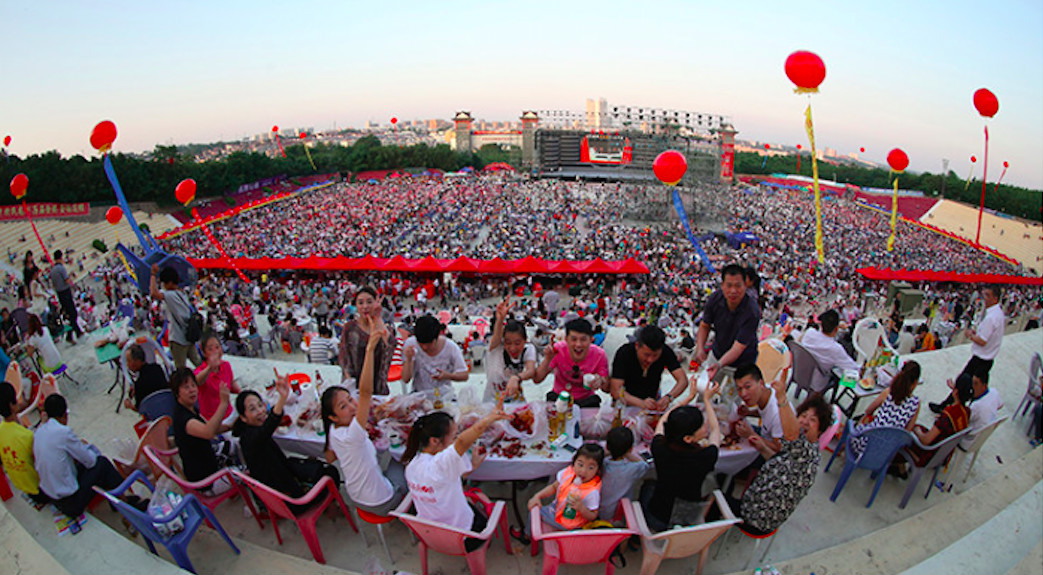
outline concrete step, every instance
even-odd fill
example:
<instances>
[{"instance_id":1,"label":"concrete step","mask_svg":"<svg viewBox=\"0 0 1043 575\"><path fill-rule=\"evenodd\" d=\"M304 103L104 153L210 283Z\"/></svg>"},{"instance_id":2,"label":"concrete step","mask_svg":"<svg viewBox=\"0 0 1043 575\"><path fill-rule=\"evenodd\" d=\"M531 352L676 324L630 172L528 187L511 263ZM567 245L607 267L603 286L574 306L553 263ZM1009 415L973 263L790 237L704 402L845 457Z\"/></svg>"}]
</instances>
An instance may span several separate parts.
<instances>
[{"instance_id":1,"label":"concrete step","mask_svg":"<svg viewBox=\"0 0 1043 575\"><path fill-rule=\"evenodd\" d=\"M1019 564L1006 572L1010 575L1022 575L1032 573L1038 573L1043 572L1043 539L1040 539L1035 546L1022 560Z\"/></svg>"}]
</instances>

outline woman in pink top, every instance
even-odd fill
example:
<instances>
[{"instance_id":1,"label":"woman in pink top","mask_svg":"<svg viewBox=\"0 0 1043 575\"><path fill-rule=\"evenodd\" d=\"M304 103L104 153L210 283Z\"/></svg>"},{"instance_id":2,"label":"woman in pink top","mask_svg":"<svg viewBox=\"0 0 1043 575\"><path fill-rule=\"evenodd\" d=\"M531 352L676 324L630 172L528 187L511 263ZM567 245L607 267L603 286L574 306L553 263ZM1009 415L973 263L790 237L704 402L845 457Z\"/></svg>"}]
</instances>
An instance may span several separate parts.
<instances>
[{"instance_id":1,"label":"woman in pink top","mask_svg":"<svg viewBox=\"0 0 1043 575\"><path fill-rule=\"evenodd\" d=\"M199 383L199 389L198 400L199 412L204 419L209 419L218 409L220 402L220 386L228 387L231 393L238 394L241 390L234 378L231 366L228 362L223 360L223 352L220 340L215 332L205 333L201 341L204 361L194 372ZM225 419L234 412L232 406L228 405L227 411L224 416Z\"/></svg>"},{"instance_id":2,"label":"woman in pink top","mask_svg":"<svg viewBox=\"0 0 1043 575\"><path fill-rule=\"evenodd\" d=\"M545 349L543 360L537 368L534 380L537 384L541 383L552 370L554 374L554 385L552 391L547 394L548 401L553 401L563 391L569 391L576 403L582 407L596 407L600 405L600 399L594 392L599 389L608 389L608 368L607 357L603 349L593 343L593 329L590 323L584 319L578 318L566 323L566 340L562 342L554 342ZM588 384L583 384L586 375L592 375Z\"/></svg>"}]
</instances>

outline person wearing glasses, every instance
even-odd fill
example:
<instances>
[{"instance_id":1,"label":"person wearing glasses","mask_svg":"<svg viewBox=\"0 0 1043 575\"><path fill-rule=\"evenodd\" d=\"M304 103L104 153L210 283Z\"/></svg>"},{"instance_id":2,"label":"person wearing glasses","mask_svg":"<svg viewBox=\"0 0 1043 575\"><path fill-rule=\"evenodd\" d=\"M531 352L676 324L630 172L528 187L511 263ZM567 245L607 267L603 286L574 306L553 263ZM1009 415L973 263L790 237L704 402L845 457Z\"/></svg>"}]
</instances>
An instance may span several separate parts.
<instances>
[{"instance_id":1,"label":"person wearing glasses","mask_svg":"<svg viewBox=\"0 0 1043 575\"><path fill-rule=\"evenodd\" d=\"M589 321L578 317L565 324L566 338L564 342L554 342L545 349L543 360L537 368L534 380L537 384L542 383L553 370L554 376L553 390L547 393L547 401L554 401L562 391L568 391L580 407L598 407L602 400L596 395L597 390L610 391L607 356L602 348L593 344L593 329Z\"/></svg>"}]
</instances>

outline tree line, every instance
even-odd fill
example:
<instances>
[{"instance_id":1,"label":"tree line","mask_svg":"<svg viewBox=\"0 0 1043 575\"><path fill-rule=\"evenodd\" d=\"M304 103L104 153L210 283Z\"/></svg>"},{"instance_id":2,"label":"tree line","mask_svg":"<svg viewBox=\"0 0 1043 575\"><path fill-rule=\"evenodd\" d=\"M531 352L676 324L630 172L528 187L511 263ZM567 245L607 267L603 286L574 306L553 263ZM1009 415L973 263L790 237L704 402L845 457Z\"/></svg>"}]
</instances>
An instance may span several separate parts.
<instances>
[{"instance_id":1,"label":"tree line","mask_svg":"<svg viewBox=\"0 0 1043 575\"><path fill-rule=\"evenodd\" d=\"M981 179L973 179L969 182L950 170L946 176L929 172L906 172L898 176L900 189L920 191L931 197L942 197L974 205L981 204ZM1043 221L1043 195L1040 191L1001 183L994 194L995 180L988 182L985 203L985 207L1033 221ZM865 167L843 163L834 164L819 161L819 177L862 187L892 188L894 175L887 169ZM745 174L798 173L796 165L797 155L769 156L765 163L764 156L750 152L737 152L735 156L735 172ZM799 174L810 177L812 173L810 153L803 152Z\"/></svg>"},{"instance_id":2,"label":"tree line","mask_svg":"<svg viewBox=\"0 0 1043 575\"><path fill-rule=\"evenodd\" d=\"M222 159L202 162L195 161L176 146L158 146L150 153L142 156L114 153L111 163L129 202L155 202L161 205L177 205L173 190L182 179L191 178L196 181L199 198L227 195L243 184L283 174L298 176L316 173L345 172L355 173L368 170L420 168L436 168L447 171L456 171L468 165L480 170L487 163L478 154L455 152L446 143L433 146L420 144L403 147L384 145L374 136L364 136L348 147L319 143L308 149L316 167L313 171L302 144L285 146L286 157L272 157L260 152L234 152ZM23 158L13 155L0 159L0 181L9 182L18 172L29 176L29 187L25 200L31 202L94 202L111 205L115 200L114 193L105 175L101 157L85 158L79 155L64 158L56 150ZM1 194L0 205L12 205L16 200L9 194Z\"/></svg>"}]
</instances>

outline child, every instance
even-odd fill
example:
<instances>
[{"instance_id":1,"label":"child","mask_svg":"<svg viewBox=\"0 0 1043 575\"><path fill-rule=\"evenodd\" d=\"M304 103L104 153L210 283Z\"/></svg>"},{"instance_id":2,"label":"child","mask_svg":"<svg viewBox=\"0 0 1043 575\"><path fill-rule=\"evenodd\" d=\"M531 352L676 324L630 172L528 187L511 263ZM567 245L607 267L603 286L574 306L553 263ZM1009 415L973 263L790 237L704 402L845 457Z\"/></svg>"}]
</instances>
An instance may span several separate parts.
<instances>
[{"instance_id":1,"label":"child","mask_svg":"<svg viewBox=\"0 0 1043 575\"><path fill-rule=\"evenodd\" d=\"M377 459L377 452L366 431L373 392L375 365L375 351L386 336L387 331L379 315L373 316L365 315L359 319L369 334L361 373L359 379L359 399L355 401L348 390L339 386L330 387L323 394L321 402L321 412L326 432L326 461L338 460L345 479L345 488L350 498L358 508L384 517L401 502L407 491L403 465L392 460L386 472L382 472Z\"/></svg>"},{"instance_id":2,"label":"child","mask_svg":"<svg viewBox=\"0 0 1043 575\"><path fill-rule=\"evenodd\" d=\"M516 398L523 401L520 383L535 376L536 354L535 346L527 342L527 333L524 325L513 319L507 319L510 304L509 298L497 305L495 324L486 356L487 362L487 383L484 401L489 402L494 400L497 394L506 399Z\"/></svg>"},{"instance_id":3,"label":"child","mask_svg":"<svg viewBox=\"0 0 1043 575\"><path fill-rule=\"evenodd\" d=\"M487 524L487 516L467 503L460 478L479 466L486 456L478 450L474 450L469 460L463 456L493 422L510 418L501 408L497 407L487 416L457 436L457 426L452 417L442 411L424 415L414 422L402 460L406 465L406 476L417 514L421 518L446 524L459 529L482 532ZM484 542L478 539L465 538L465 548L469 553L479 548Z\"/></svg>"},{"instance_id":4,"label":"child","mask_svg":"<svg viewBox=\"0 0 1043 575\"><path fill-rule=\"evenodd\" d=\"M555 342L545 349L543 360L536 370L534 382L540 384L553 370L554 374L553 390L547 394L547 401L554 401L562 391L568 390L579 407L598 407L601 401L594 391L607 388L609 374L607 357L603 349L592 344L593 329L590 323L584 319L578 318L565 323L566 340L562 342ZM593 381L587 386L584 381L584 375L593 375Z\"/></svg>"},{"instance_id":5,"label":"child","mask_svg":"<svg viewBox=\"0 0 1043 575\"><path fill-rule=\"evenodd\" d=\"M633 453L634 437L632 432L629 428L620 426L612 429L608 433L606 443L610 458L605 462L601 490L601 503L598 515L600 519L611 522L616 514L619 501L631 493L634 483L645 475L651 467L649 463Z\"/></svg>"},{"instance_id":6,"label":"child","mask_svg":"<svg viewBox=\"0 0 1043 575\"><path fill-rule=\"evenodd\" d=\"M528 502L528 508L532 509L541 505L542 499L551 495L555 496L554 504L541 507L540 511L543 522L558 530L570 530L582 528L586 524L597 519L600 505L604 456L604 450L600 445L593 443L586 443L579 448L573 457L572 464L558 472L556 480L535 494Z\"/></svg>"},{"instance_id":7,"label":"child","mask_svg":"<svg viewBox=\"0 0 1043 575\"><path fill-rule=\"evenodd\" d=\"M290 389L287 377L276 372L276 387L279 397L274 407L269 411L259 394L252 390L243 391L236 397L236 410L239 418L233 423L232 434L240 438L240 448L245 463L252 477L272 488L292 498L305 496L308 487L315 484L325 475L340 483L340 475L334 467L314 459L288 458L274 441L271 436L281 423L284 408Z\"/></svg>"}]
</instances>

